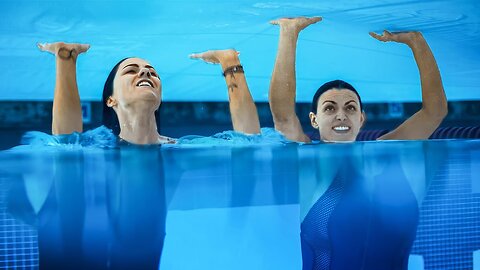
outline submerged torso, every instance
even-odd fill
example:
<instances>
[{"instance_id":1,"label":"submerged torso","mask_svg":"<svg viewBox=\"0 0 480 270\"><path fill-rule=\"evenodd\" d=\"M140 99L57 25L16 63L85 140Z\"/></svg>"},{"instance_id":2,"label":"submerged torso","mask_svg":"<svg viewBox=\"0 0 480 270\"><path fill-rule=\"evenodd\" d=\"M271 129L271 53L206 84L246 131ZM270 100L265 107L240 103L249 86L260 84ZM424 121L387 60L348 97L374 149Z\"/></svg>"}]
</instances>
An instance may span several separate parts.
<instances>
[{"instance_id":1,"label":"submerged torso","mask_svg":"<svg viewBox=\"0 0 480 270\"><path fill-rule=\"evenodd\" d=\"M337 173L327 190L316 202L311 208L305 217L301 225L301 232L303 269L407 269L409 252L414 240L418 221L418 205L413 193L401 170L399 162L394 162L383 171L387 172L374 177L373 185L369 187L364 178L357 173L347 170ZM398 171L394 177L392 171Z\"/></svg>"}]
</instances>

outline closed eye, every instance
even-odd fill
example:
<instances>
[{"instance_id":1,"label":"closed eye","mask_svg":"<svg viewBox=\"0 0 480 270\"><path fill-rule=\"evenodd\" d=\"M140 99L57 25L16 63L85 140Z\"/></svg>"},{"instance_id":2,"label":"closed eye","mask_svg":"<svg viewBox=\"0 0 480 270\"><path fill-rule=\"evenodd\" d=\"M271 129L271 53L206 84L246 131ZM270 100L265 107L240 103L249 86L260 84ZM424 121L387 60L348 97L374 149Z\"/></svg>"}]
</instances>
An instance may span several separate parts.
<instances>
[{"instance_id":1,"label":"closed eye","mask_svg":"<svg viewBox=\"0 0 480 270\"><path fill-rule=\"evenodd\" d=\"M136 70L134 69L128 69L124 71L124 74L135 74L136 72Z\"/></svg>"}]
</instances>

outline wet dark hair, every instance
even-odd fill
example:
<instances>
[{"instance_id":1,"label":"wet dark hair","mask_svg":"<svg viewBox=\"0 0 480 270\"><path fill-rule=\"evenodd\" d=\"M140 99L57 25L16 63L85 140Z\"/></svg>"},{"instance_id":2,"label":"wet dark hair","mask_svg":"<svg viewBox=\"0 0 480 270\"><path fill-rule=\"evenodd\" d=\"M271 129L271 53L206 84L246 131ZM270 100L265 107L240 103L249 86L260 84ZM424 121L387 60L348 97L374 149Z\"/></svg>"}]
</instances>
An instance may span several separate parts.
<instances>
[{"instance_id":1,"label":"wet dark hair","mask_svg":"<svg viewBox=\"0 0 480 270\"><path fill-rule=\"evenodd\" d=\"M360 110L361 112L363 109L363 105L360 96L354 87L350 84L342 80L336 80L325 83L321 86L320 87L316 92L313 98L311 108L311 112L315 113L316 115L317 111L318 101L321 95L327 91L335 88L336 89L346 89L350 90L354 92L358 98L359 102Z\"/></svg>"},{"instance_id":2,"label":"wet dark hair","mask_svg":"<svg viewBox=\"0 0 480 270\"><path fill-rule=\"evenodd\" d=\"M105 83L102 96L103 110L102 121L102 125L112 130L114 134L118 136L120 132L120 125L116 114L112 107L108 107L106 103L109 97L113 95L114 80L119 67L121 63L128 59L132 58L134 57L128 57L121 60L113 67L108 76ZM158 124L159 114L158 108L155 112L155 119L157 123L157 131L159 126Z\"/></svg>"}]
</instances>

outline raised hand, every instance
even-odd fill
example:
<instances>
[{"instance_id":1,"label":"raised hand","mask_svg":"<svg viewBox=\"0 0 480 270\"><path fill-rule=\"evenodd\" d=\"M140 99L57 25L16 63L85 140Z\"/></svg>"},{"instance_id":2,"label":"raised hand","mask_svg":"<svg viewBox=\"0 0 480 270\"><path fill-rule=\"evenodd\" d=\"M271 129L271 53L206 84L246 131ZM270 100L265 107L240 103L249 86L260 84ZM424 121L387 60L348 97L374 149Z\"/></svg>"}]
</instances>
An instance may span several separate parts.
<instances>
[{"instance_id":1,"label":"raised hand","mask_svg":"<svg viewBox=\"0 0 480 270\"><path fill-rule=\"evenodd\" d=\"M55 55L56 67L56 76L52 118L52 134L56 135L61 134L69 134L73 132L82 132L83 128L82 113L78 88L76 77L76 60L79 54L86 52L91 45L72 43L56 42L54 43L38 43L37 47L42 51L48 52Z\"/></svg>"},{"instance_id":2,"label":"raised hand","mask_svg":"<svg viewBox=\"0 0 480 270\"><path fill-rule=\"evenodd\" d=\"M295 18L283 18L275 20L270 21L270 23L274 25L278 25L282 28L287 28L292 30L298 33L310 25L318 22L322 20L322 17L297 17Z\"/></svg>"},{"instance_id":3,"label":"raised hand","mask_svg":"<svg viewBox=\"0 0 480 270\"><path fill-rule=\"evenodd\" d=\"M37 47L42 51L50 52L51 53L64 59L67 59L71 57L75 58L80 54L85 52L90 48L90 44L68 43L60 42L57 42L53 43L37 43Z\"/></svg>"},{"instance_id":4,"label":"raised hand","mask_svg":"<svg viewBox=\"0 0 480 270\"><path fill-rule=\"evenodd\" d=\"M380 41L385 42L393 41L394 42L403 43L408 45L412 45L415 42L420 38L423 38L421 33L417 31L395 32L390 32L384 29L383 34L380 35L373 32L368 33L372 36L372 37Z\"/></svg>"},{"instance_id":5,"label":"raised hand","mask_svg":"<svg viewBox=\"0 0 480 270\"><path fill-rule=\"evenodd\" d=\"M378 138L378 140L421 140L428 139L431 134L436 130L448 112L447 100L444 91L440 73L436 62L432 52L426 41L421 33L416 31L402 32L396 32L392 33L385 30L382 35L371 32L370 35L377 40L384 42L392 41L408 45L412 50L420 75L422 95L422 108L398 127L392 131Z\"/></svg>"},{"instance_id":6,"label":"raised hand","mask_svg":"<svg viewBox=\"0 0 480 270\"><path fill-rule=\"evenodd\" d=\"M238 58L239 52L235 50L231 49L226 49L228 50L210 50L205 52L194 54L188 56L192 59L197 59L202 60L207 63L216 64L218 64L230 59L233 59Z\"/></svg>"}]
</instances>

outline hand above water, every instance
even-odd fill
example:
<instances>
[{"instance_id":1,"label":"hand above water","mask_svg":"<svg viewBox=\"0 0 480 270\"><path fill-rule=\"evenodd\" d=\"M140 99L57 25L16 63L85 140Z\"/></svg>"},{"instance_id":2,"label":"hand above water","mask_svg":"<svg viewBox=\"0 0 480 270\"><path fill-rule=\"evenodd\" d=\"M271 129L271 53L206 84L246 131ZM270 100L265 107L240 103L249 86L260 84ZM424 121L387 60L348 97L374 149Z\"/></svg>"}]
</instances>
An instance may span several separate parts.
<instances>
[{"instance_id":1,"label":"hand above water","mask_svg":"<svg viewBox=\"0 0 480 270\"><path fill-rule=\"evenodd\" d=\"M75 58L80 54L85 52L90 48L90 44L68 43L60 42L57 42L53 43L37 43L37 47L42 51L50 52L51 53L64 59L67 59L71 57Z\"/></svg>"},{"instance_id":2,"label":"hand above water","mask_svg":"<svg viewBox=\"0 0 480 270\"><path fill-rule=\"evenodd\" d=\"M197 59L202 60L207 63L216 64L222 63L228 60L237 59L240 53L237 51L233 49L229 49L225 50L211 50L200 53L188 55L192 59Z\"/></svg>"},{"instance_id":3,"label":"hand above water","mask_svg":"<svg viewBox=\"0 0 480 270\"><path fill-rule=\"evenodd\" d=\"M423 37L421 33L417 31L394 32L390 32L384 29L383 34L380 35L373 32L368 33L372 36L372 37L378 40L383 42L387 42L391 41L405 44L410 45L412 45L419 40L423 40Z\"/></svg>"},{"instance_id":4,"label":"hand above water","mask_svg":"<svg viewBox=\"0 0 480 270\"><path fill-rule=\"evenodd\" d=\"M304 29L310 25L322 21L322 17L296 17L292 18L282 18L270 21L270 24L274 25L278 25L283 29L287 31L293 31L297 34Z\"/></svg>"}]
</instances>

